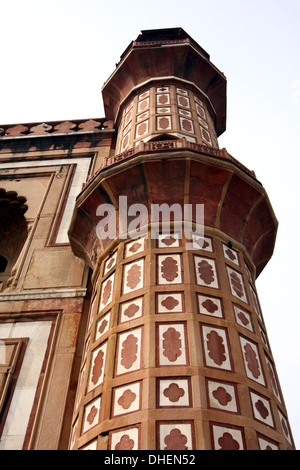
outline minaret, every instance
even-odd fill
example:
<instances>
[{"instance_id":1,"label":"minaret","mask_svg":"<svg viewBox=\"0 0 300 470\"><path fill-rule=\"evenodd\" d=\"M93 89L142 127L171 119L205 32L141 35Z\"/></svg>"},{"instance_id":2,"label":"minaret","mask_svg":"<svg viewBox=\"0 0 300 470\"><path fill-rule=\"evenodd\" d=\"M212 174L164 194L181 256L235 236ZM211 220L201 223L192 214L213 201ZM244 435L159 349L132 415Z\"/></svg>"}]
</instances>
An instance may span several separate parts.
<instances>
[{"instance_id":1,"label":"minaret","mask_svg":"<svg viewBox=\"0 0 300 470\"><path fill-rule=\"evenodd\" d=\"M129 450L290 449L294 447L285 407L254 282L272 256L277 230L277 221L265 190L254 174L226 151L218 147L218 138L226 129L226 78L211 62L208 54L181 28L170 29L144 31L129 46L102 89L106 118L114 122L116 133L115 149L86 184L77 199L69 234L72 250L92 268L93 291L73 417L70 449Z\"/></svg>"}]
</instances>

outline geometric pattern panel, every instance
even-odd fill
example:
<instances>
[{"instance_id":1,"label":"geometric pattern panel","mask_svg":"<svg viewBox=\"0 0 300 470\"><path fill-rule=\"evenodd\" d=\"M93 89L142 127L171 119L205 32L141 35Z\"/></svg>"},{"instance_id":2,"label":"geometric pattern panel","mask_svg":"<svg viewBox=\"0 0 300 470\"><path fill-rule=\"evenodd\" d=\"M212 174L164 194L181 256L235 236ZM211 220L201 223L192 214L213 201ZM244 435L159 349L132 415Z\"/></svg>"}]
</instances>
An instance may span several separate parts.
<instances>
[{"instance_id":1,"label":"geometric pattern panel","mask_svg":"<svg viewBox=\"0 0 300 470\"><path fill-rule=\"evenodd\" d=\"M221 299L213 297L207 296L197 293L198 303L199 313L205 315L221 318L224 316L222 307L222 303Z\"/></svg>"},{"instance_id":2,"label":"geometric pattern panel","mask_svg":"<svg viewBox=\"0 0 300 470\"><path fill-rule=\"evenodd\" d=\"M156 304L156 313L180 313L184 311L184 294L181 292L171 292L167 293L157 293Z\"/></svg>"},{"instance_id":3,"label":"geometric pattern panel","mask_svg":"<svg viewBox=\"0 0 300 470\"><path fill-rule=\"evenodd\" d=\"M259 447L260 450L279 450L279 445L273 441L272 441L264 436L258 435L258 439Z\"/></svg>"},{"instance_id":4,"label":"geometric pattern panel","mask_svg":"<svg viewBox=\"0 0 300 470\"><path fill-rule=\"evenodd\" d=\"M159 450L193 450L194 447L193 442L193 423L189 422L182 422L170 422L158 423L158 446Z\"/></svg>"},{"instance_id":5,"label":"geometric pattern panel","mask_svg":"<svg viewBox=\"0 0 300 470\"><path fill-rule=\"evenodd\" d=\"M216 270L215 261L210 259L198 256L194 257L195 264L196 284L207 287L218 288L218 280Z\"/></svg>"},{"instance_id":6,"label":"geometric pattern panel","mask_svg":"<svg viewBox=\"0 0 300 470\"><path fill-rule=\"evenodd\" d=\"M136 383L128 384L124 386L113 389L112 412L112 417L119 415L136 411L140 409L141 401L141 382Z\"/></svg>"},{"instance_id":7,"label":"geometric pattern panel","mask_svg":"<svg viewBox=\"0 0 300 470\"><path fill-rule=\"evenodd\" d=\"M140 426L132 426L134 427L129 427L109 432L109 450L138 450L140 447Z\"/></svg>"},{"instance_id":8,"label":"geometric pattern panel","mask_svg":"<svg viewBox=\"0 0 300 470\"><path fill-rule=\"evenodd\" d=\"M238 324L243 327L252 332L254 332L250 314L243 309L236 305L234 305L234 311L237 324Z\"/></svg>"},{"instance_id":9,"label":"geometric pattern panel","mask_svg":"<svg viewBox=\"0 0 300 470\"><path fill-rule=\"evenodd\" d=\"M137 290L143 288L144 276L144 259L141 259L126 265L123 267L124 271L123 280L123 295Z\"/></svg>"},{"instance_id":10,"label":"geometric pattern panel","mask_svg":"<svg viewBox=\"0 0 300 470\"><path fill-rule=\"evenodd\" d=\"M232 295L246 303L248 303L244 285L243 276L238 272L227 266L227 271Z\"/></svg>"},{"instance_id":11,"label":"geometric pattern panel","mask_svg":"<svg viewBox=\"0 0 300 470\"><path fill-rule=\"evenodd\" d=\"M285 436L288 442L292 445L292 440L291 436L287 419L283 414L279 408L278 409L278 410L280 421L284 436Z\"/></svg>"},{"instance_id":12,"label":"geometric pattern panel","mask_svg":"<svg viewBox=\"0 0 300 470\"><path fill-rule=\"evenodd\" d=\"M166 366L172 365L176 366L181 365L186 365L188 362L187 355L185 323L168 323L158 325L158 366Z\"/></svg>"},{"instance_id":13,"label":"geometric pattern panel","mask_svg":"<svg viewBox=\"0 0 300 470\"><path fill-rule=\"evenodd\" d=\"M280 391L277 380L274 367L270 360L269 360L267 356L265 356L266 361L270 379L273 391L274 394L281 404L282 401L281 398Z\"/></svg>"},{"instance_id":14,"label":"geometric pattern panel","mask_svg":"<svg viewBox=\"0 0 300 470\"><path fill-rule=\"evenodd\" d=\"M224 257L235 264L239 266L239 261L238 254L236 251L224 244L222 244L223 248Z\"/></svg>"},{"instance_id":15,"label":"geometric pattern panel","mask_svg":"<svg viewBox=\"0 0 300 470\"><path fill-rule=\"evenodd\" d=\"M181 257L179 254L170 254L166 255L158 255L158 285L171 284L178 284L182 283L182 278Z\"/></svg>"},{"instance_id":16,"label":"geometric pattern panel","mask_svg":"<svg viewBox=\"0 0 300 470\"><path fill-rule=\"evenodd\" d=\"M265 381L262 369L257 345L244 337L240 336L241 345L244 361L247 377L259 383L260 384L265 386Z\"/></svg>"},{"instance_id":17,"label":"geometric pattern panel","mask_svg":"<svg viewBox=\"0 0 300 470\"><path fill-rule=\"evenodd\" d=\"M206 325L202 325L202 334L205 357L206 366L222 369L228 370L232 370L228 344L227 339L227 333L225 329Z\"/></svg>"},{"instance_id":18,"label":"geometric pattern panel","mask_svg":"<svg viewBox=\"0 0 300 470\"><path fill-rule=\"evenodd\" d=\"M114 273L106 279L102 284L100 302L100 306L99 311L101 312L103 308L107 307L109 305L113 298L114 277L115 275Z\"/></svg>"},{"instance_id":19,"label":"geometric pattern panel","mask_svg":"<svg viewBox=\"0 0 300 470\"><path fill-rule=\"evenodd\" d=\"M143 314L143 297L140 297L135 299L121 304L120 307L119 323L127 322L128 321L133 320L142 316Z\"/></svg>"},{"instance_id":20,"label":"geometric pattern panel","mask_svg":"<svg viewBox=\"0 0 300 470\"><path fill-rule=\"evenodd\" d=\"M109 310L109 312L99 319L96 324L95 335L95 341L96 341L104 334L109 330L110 326L110 317L111 313Z\"/></svg>"},{"instance_id":21,"label":"geometric pattern panel","mask_svg":"<svg viewBox=\"0 0 300 470\"><path fill-rule=\"evenodd\" d=\"M213 424L212 427L213 442L213 446L214 450L245 450L243 433L241 429L232 427L230 426Z\"/></svg>"},{"instance_id":22,"label":"geometric pattern panel","mask_svg":"<svg viewBox=\"0 0 300 470\"><path fill-rule=\"evenodd\" d=\"M255 392L250 390L250 394L253 412L254 418L260 421L269 426L274 428L274 422L271 409L270 401L266 398L259 395Z\"/></svg>"},{"instance_id":23,"label":"geometric pattern panel","mask_svg":"<svg viewBox=\"0 0 300 470\"><path fill-rule=\"evenodd\" d=\"M129 332L119 333L118 338L117 353L115 369L116 371L116 375L122 374L140 369L141 365L142 337L142 328L138 328Z\"/></svg>"},{"instance_id":24,"label":"geometric pattern panel","mask_svg":"<svg viewBox=\"0 0 300 470\"><path fill-rule=\"evenodd\" d=\"M104 343L94 350L91 355L91 365L87 387L87 394L102 383L104 374L105 362L107 346L107 343Z\"/></svg>"},{"instance_id":25,"label":"geometric pattern panel","mask_svg":"<svg viewBox=\"0 0 300 470\"><path fill-rule=\"evenodd\" d=\"M190 387L190 380L187 378L165 378L161 379L158 379L157 396L158 394L158 407L187 407L191 406Z\"/></svg>"},{"instance_id":26,"label":"geometric pattern panel","mask_svg":"<svg viewBox=\"0 0 300 470\"><path fill-rule=\"evenodd\" d=\"M213 408L233 413L239 413L239 407L238 403L236 385L217 381L207 380L208 399L210 408Z\"/></svg>"},{"instance_id":27,"label":"geometric pattern panel","mask_svg":"<svg viewBox=\"0 0 300 470\"><path fill-rule=\"evenodd\" d=\"M101 400L101 396L97 398L97 399L85 406L83 420L83 424L82 433L84 433L88 431L98 424L99 422L100 410Z\"/></svg>"}]
</instances>

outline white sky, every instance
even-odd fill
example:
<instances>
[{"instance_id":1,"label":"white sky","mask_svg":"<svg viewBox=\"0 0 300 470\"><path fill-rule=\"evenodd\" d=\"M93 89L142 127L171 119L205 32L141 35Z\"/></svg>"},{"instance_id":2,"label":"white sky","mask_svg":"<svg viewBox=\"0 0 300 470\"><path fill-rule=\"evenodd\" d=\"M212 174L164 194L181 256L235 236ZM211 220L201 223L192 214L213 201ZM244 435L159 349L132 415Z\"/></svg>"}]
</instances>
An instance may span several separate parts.
<instances>
[{"instance_id":1,"label":"white sky","mask_svg":"<svg viewBox=\"0 0 300 470\"><path fill-rule=\"evenodd\" d=\"M227 104L227 130L219 140L220 145L250 169L254 170L267 191L279 222L279 228L274 255L256 283L266 325L297 449L300 449L300 343L299 338L300 314L298 294L299 284L299 187L300 153L299 123L300 101L300 0L191 0L183 2L178 0L153 0L146 2L135 0L52 0L48 2L41 0L0 0L0 42L1 46L0 95L0 125L18 123L95 118L104 116L101 92L102 85L113 71L127 45L144 29L181 27L206 50L215 66L224 73L228 81Z\"/></svg>"}]
</instances>

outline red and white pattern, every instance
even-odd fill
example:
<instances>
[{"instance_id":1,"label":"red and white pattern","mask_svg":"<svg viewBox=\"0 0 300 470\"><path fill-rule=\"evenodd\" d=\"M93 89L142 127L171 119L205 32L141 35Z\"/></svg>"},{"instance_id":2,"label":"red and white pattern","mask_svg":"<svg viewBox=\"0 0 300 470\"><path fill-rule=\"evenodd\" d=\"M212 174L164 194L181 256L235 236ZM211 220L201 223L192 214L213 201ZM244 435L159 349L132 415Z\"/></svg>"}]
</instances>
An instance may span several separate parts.
<instances>
[{"instance_id":1,"label":"red and white pattern","mask_svg":"<svg viewBox=\"0 0 300 470\"><path fill-rule=\"evenodd\" d=\"M192 424L185 422L175 422L167 423L159 424L158 434L159 436L159 450L193 450L192 429Z\"/></svg>"},{"instance_id":2,"label":"red and white pattern","mask_svg":"<svg viewBox=\"0 0 300 470\"><path fill-rule=\"evenodd\" d=\"M168 379L158 379L158 407L187 407L191 406L190 391L190 383L188 379L183 379L172 378Z\"/></svg>"},{"instance_id":3,"label":"red and white pattern","mask_svg":"<svg viewBox=\"0 0 300 470\"><path fill-rule=\"evenodd\" d=\"M150 104L149 97L148 97L142 100L138 103L138 108L137 110L138 114L145 111L149 108L149 102Z\"/></svg>"},{"instance_id":4,"label":"red and white pattern","mask_svg":"<svg viewBox=\"0 0 300 470\"><path fill-rule=\"evenodd\" d=\"M227 370L231 370L232 368L229 352L226 330L206 325L202 325L202 331L205 357L205 361L207 366Z\"/></svg>"},{"instance_id":5,"label":"red and white pattern","mask_svg":"<svg viewBox=\"0 0 300 470\"><path fill-rule=\"evenodd\" d=\"M179 94L186 96L188 96L188 91L184 89L180 88L176 88L176 92Z\"/></svg>"},{"instance_id":6,"label":"red and white pattern","mask_svg":"<svg viewBox=\"0 0 300 470\"><path fill-rule=\"evenodd\" d=\"M181 108L186 108L190 109L190 102L189 97L180 95L177 95L177 100L178 106L183 107Z\"/></svg>"},{"instance_id":7,"label":"red and white pattern","mask_svg":"<svg viewBox=\"0 0 300 470\"><path fill-rule=\"evenodd\" d=\"M279 445L273 441L270 440L262 436L258 436L258 441L260 450L279 450Z\"/></svg>"},{"instance_id":8,"label":"red and white pattern","mask_svg":"<svg viewBox=\"0 0 300 470\"><path fill-rule=\"evenodd\" d=\"M265 386L265 381L262 369L257 345L251 341L244 337L240 336L241 345L244 361L246 372L247 377Z\"/></svg>"},{"instance_id":9,"label":"red and white pattern","mask_svg":"<svg viewBox=\"0 0 300 470\"><path fill-rule=\"evenodd\" d=\"M148 119L140 123L136 126L136 139L140 138L148 134L149 130L149 121Z\"/></svg>"},{"instance_id":10,"label":"red and white pattern","mask_svg":"<svg viewBox=\"0 0 300 470\"><path fill-rule=\"evenodd\" d=\"M281 397L280 390L276 376L275 370L273 365L267 356L265 356L267 367L273 391L274 394L279 401L281 404L282 402Z\"/></svg>"},{"instance_id":11,"label":"red and white pattern","mask_svg":"<svg viewBox=\"0 0 300 470\"><path fill-rule=\"evenodd\" d=\"M109 437L109 450L139 450L140 432L140 428L136 426L137 427L132 427L124 428L120 430L110 432Z\"/></svg>"},{"instance_id":12,"label":"red and white pattern","mask_svg":"<svg viewBox=\"0 0 300 470\"><path fill-rule=\"evenodd\" d=\"M292 440L289 428L289 426L288 422L286 418L283 414L279 408L278 410L279 416L281 425L284 435L291 446L292 444Z\"/></svg>"},{"instance_id":13,"label":"red and white pattern","mask_svg":"<svg viewBox=\"0 0 300 470\"><path fill-rule=\"evenodd\" d=\"M117 256L117 252L116 251L113 255L106 260L104 268L104 272L103 275L106 275L111 269L115 267L116 263Z\"/></svg>"},{"instance_id":14,"label":"red and white pattern","mask_svg":"<svg viewBox=\"0 0 300 470\"><path fill-rule=\"evenodd\" d=\"M197 249L206 251L211 252L213 252L213 248L212 239L204 236L202 236L196 233L192 233L192 239L193 249Z\"/></svg>"},{"instance_id":15,"label":"red and white pattern","mask_svg":"<svg viewBox=\"0 0 300 470\"><path fill-rule=\"evenodd\" d=\"M145 240L144 238L140 238L130 242L125 245L125 258L127 258L138 254L139 253L143 252L145 248Z\"/></svg>"},{"instance_id":16,"label":"red and white pattern","mask_svg":"<svg viewBox=\"0 0 300 470\"><path fill-rule=\"evenodd\" d=\"M244 282L242 274L226 265L226 267L232 295L246 303L248 303L244 285Z\"/></svg>"},{"instance_id":17,"label":"red and white pattern","mask_svg":"<svg viewBox=\"0 0 300 470\"><path fill-rule=\"evenodd\" d=\"M244 442L242 430L240 429L213 424L212 426L213 438L213 446L214 450L244 450Z\"/></svg>"},{"instance_id":18,"label":"red and white pattern","mask_svg":"<svg viewBox=\"0 0 300 470\"><path fill-rule=\"evenodd\" d=\"M222 244L223 248L224 257L228 260L237 265L238 267L239 265L239 259L237 251L236 251L224 244Z\"/></svg>"},{"instance_id":19,"label":"red and white pattern","mask_svg":"<svg viewBox=\"0 0 300 470\"><path fill-rule=\"evenodd\" d=\"M113 390L112 411L112 417L136 411L140 409L141 399L141 382L138 382L119 387Z\"/></svg>"},{"instance_id":20,"label":"red and white pattern","mask_svg":"<svg viewBox=\"0 0 300 470\"><path fill-rule=\"evenodd\" d=\"M238 406L237 391L235 385L227 383L208 380L207 384L209 407L233 413L238 413Z\"/></svg>"},{"instance_id":21,"label":"red and white pattern","mask_svg":"<svg viewBox=\"0 0 300 470\"><path fill-rule=\"evenodd\" d=\"M82 450L97 450L97 440L95 440L89 443L85 446L79 449Z\"/></svg>"},{"instance_id":22,"label":"red and white pattern","mask_svg":"<svg viewBox=\"0 0 300 470\"><path fill-rule=\"evenodd\" d=\"M266 398L259 395L253 391L250 391L250 395L251 399L252 407L254 418L260 421L269 426L274 428L274 422L271 409L270 401Z\"/></svg>"},{"instance_id":23,"label":"red and white pattern","mask_svg":"<svg viewBox=\"0 0 300 470\"><path fill-rule=\"evenodd\" d=\"M110 313L110 311L102 317L96 322L95 335L95 341L96 341L109 330L110 326L111 311Z\"/></svg>"},{"instance_id":24,"label":"red and white pattern","mask_svg":"<svg viewBox=\"0 0 300 470\"><path fill-rule=\"evenodd\" d=\"M107 343L104 343L94 350L91 354L91 362L88 381L87 388L87 393L93 390L97 387L102 384L104 375L105 364L107 347Z\"/></svg>"},{"instance_id":25,"label":"red and white pattern","mask_svg":"<svg viewBox=\"0 0 300 470\"><path fill-rule=\"evenodd\" d=\"M209 131L205 129L200 125L200 129L202 138L205 142L206 143L210 145L212 145L211 135L210 135Z\"/></svg>"},{"instance_id":26,"label":"red and white pattern","mask_svg":"<svg viewBox=\"0 0 300 470\"><path fill-rule=\"evenodd\" d=\"M207 296L197 293L198 305L199 313L205 315L221 318L224 316L223 312L221 299L213 297Z\"/></svg>"},{"instance_id":27,"label":"red and white pattern","mask_svg":"<svg viewBox=\"0 0 300 470\"><path fill-rule=\"evenodd\" d=\"M91 429L99 423L100 410L101 402L101 396L84 407L84 411L83 420L82 434L83 434Z\"/></svg>"},{"instance_id":28,"label":"red and white pattern","mask_svg":"<svg viewBox=\"0 0 300 470\"><path fill-rule=\"evenodd\" d=\"M179 118L180 122L180 127L181 131L187 132L193 134L194 134L194 125L192 120L185 117L180 116Z\"/></svg>"},{"instance_id":29,"label":"red and white pattern","mask_svg":"<svg viewBox=\"0 0 300 470\"><path fill-rule=\"evenodd\" d=\"M259 302L258 297L255 291L251 285L250 283L250 289L253 302L255 311L258 316L261 320L263 323L263 319L261 310Z\"/></svg>"},{"instance_id":30,"label":"red and white pattern","mask_svg":"<svg viewBox=\"0 0 300 470\"><path fill-rule=\"evenodd\" d=\"M140 369L141 365L142 335L142 328L138 328L127 332L121 333L118 336L118 342L116 364L116 375L122 374Z\"/></svg>"},{"instance_id":31,"label":"red and white pattern","mask_svg":"<svg viewBox=\"0 0 300 470\"><path fill-rule=\"evenodd\" d=\"M237 324L238 324L243 327L252 332L254 331L251 319L251 315L245 310L236 305L233 306Z\"/></svg>"},{"instance_id":32,"label":"red and white pattern","mask_svg":"<svg viewBox=\"0 0 300 470\"><path fill-rule=\"evenodd\" d=\"M122 323L133 320L142 316L143 314L143 297L140 297L135 299L128 302L122 303L120 306L120 310L119 323Z\"/></svg>"},{"instance_id":33,"label":"red and white pattern","mask_svg":"<svg viewBox=\"0 0 300 470\"><path fill-rule=\"evenodd\" d=\"M184 295L181 291L180 293L174 292L171 292L167 293L157 293L157 297L156 312L160 314L161 313L180 313L184 311Z\"/></svg>"},{"instance_id":34,"label":"red and white pattern","mask_svg":"<svg viewBox=\"0 0 300 470\"><path fill-rule=\"evenodd\" d=\"M165 324L160 324L158 327L158 366L172 365L176 366L181 365L186 365L188 362L187 357L186 344L185 323L169 323Z\"/></svg>"},{"instance_id":35,"label":"red and white pattern","mask_svg":"<svg viewBox=\"0 0 300 470\"><path fill-rule=\"evenodd\" d=\"M158 248L179 247L180 245L180 234L176 232L174 233L165 233L159 234L157 235L158 239Z\"/></svg>"},{"instance_id":36,"label":"red and white pattern","mask_svg":"<svg viewBox=\"0 0 300 470\"><path fill-rule=\"evenodd\" d=\"M144 259L141 259L124 266L123 277L123 294L130 293L142 288L144 283Z\"/></svg>"},{"instance_id":37,"label":"red and white pattern","mask_svg":"<svg viewBox=\"0 0 300 470\"><path fill-rule=\"evenodd\" d=\"M172 128L172 120L171 116L159 116L157 119L157 130L164 131L173 129Z\"/></svg>"},{"instance_id":38,"label":"red and white pattern","mask_svg":"<svg viewBox=\"0 0 300 470\"><path fill-rule=\"evenodd\" d=\"M157 105L160 105L165 106L170 104L170 94L168 93L157 94Z\"/></svg>"},{"instance_id":39,"label":"red and white pattern","mask_svg":"<svg viewBox=\"0 0 300 470\"><path fill-rule=\"evenodd\" d=\"M201 257L196 255L194 258L195 265L196 283L199 285L207 287L217 288L219 287L216 269L215 261L211 259Z\"/></svg>"},{"instance_id":40,"label":"red and white pattern","mask_svg":"<svg viewBox=\"0 0 300 470\"><path fill-rule=\"evenodd\" d=\"M181 256L178 254L169 254L165 255L158 255L158 284L162 285L165 284L178 284L182 283L182 277Z\"/></svg>"},{"instance_id":41,"label":"red and white pattern","mask_svg":"<svg viewBox=\"0 0 300 470\"><path fill-rule=\"evenodd\" d=\"M106 279L102 284L101 291L100 303L99 312L100 312L111 303L113 297L114 279L115 274L114 273Z\"/></svg>"}]
</instances>

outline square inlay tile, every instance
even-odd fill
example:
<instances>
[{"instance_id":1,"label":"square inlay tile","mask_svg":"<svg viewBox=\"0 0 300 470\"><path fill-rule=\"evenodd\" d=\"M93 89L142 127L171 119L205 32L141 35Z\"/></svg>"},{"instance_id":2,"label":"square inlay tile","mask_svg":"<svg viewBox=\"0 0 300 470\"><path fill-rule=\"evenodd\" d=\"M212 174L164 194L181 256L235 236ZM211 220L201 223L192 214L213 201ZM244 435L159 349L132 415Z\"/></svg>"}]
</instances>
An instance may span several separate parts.
<instances>
[{"instance_id":1,"label":"square inlay tile","mask_svg":"<svg viewBox=\"0 0 300 470\"><path fill-rule=\"evenodd\" d=\"M229 351L227 336L225 329L215 327L207 325L202 325L202 334L206 365L211 367L223 369L227 370L231 370L232 368Z\"/></svg>"},{"instance_id":2,"label":"square inlay tile","mask_svg":"<svg viewBox=\"0 0 300 470\"><path fill-rule=\"evenodd\" d=\"M144 251L145 247L145 240L144 238L140 238L130 242L125 245L125 258L135 255Z\"/></svg>"},{"instance_id":3,"label":"square inlay tile","mask_svg":"<svg viewBox=\"0 0 300 470\"><path fill-rule=\"evenodd\" d=\"M278 409L278 410L280 421L284 435L289 443L292 445L292 440L290 432L289 425L287 419L283 414L279 408Z\"/></svg>"},{"instance_id":4,"label":"square inlay tile","mask_svg":"<svg viewBox=\"0 0 300 470\"><path fill-rule=\"evenodd\" d=\"M158 248L179 247L180 245L180 234L177 232L173 233L165 233L159 234L157 235L158 239L158 245L157 243Z\"/></svg>"},{"instance_id":5,"label":"square inlay tile","mask_svg":"<svg viewBox=\"0 0 300 470\"><path fill-rule=\"evenodd\" d=\"M123 271L123 294L129 293L137 290L142 288L144 283L144 259L141 259L125 265L124 264Z\"/></svg>"},{"instance_id":6,"label":"square inlay tile","mask_svg":"<svg viewBox=\"0 0 300 470\"><path fill-rule=\"evenodd\" d=\"M136 426L134 427L129 427L114 431L109 433L109 450L120 450L118 451L127 450L139 450L140 446L139 444L140 438L140 427Z\"/></svg>"},{"instance_id":7,"label":"square inlay tile","mask_svg":"<svg viewBox=\"0 0 300 470\"><path fill-rule=\"evenodd\" d=\"M106 275L114 266L115 268L117 257L117 250L113 255L106 260L104 268L104 273L102 274Z\"/></svg>"},{"instance_id":8,"label":"square inlay tile","mask_svg":"<svg viewBox=\"0 0 300 470\"><path fill-rule=\"evenodd\" d=\"M239 259L237 251L233 250L235 249L230 248L226 245L222 243L224 257L229 260L235 264L239 266Z\"/></svg>"},{"instance_id":9,"label":"square inlay tile","mask_svg":"<svg viewBox=\"0 0 300 470\"><path fill-rule=\"evenodd\" d=\"M281 403L282 403L280 391L277 380L274 366L273 365L267 356L265 355L266 362L267 366L267 368L271 382L273 391L276 397L279 401Z\"/></svg>"},{"instance_id":10,"label":"square inlay tile","mask_svg":"<svg viewBox=\"0 0 300 470\"><path fill-rule=\"evenodd\" d=\"M252 406L252 407L254 418L258 420L271 427L274 427L274 423L273 418L270 402L266 397L263 397L255 392L250 390L250 395Z\"/></svg>"},{"instance_id":11,"label":"square inlay tile","mask_svg":"<svg viewBox=\"0 0 300 470\"><path fill-rule=\"evenodd\" d=\"M87 393L88 393L99 385L103 382L105 363L107 346L106 342L95 349L91 354L91 362L87 387Z\"/></svg>"},{"instance_id":12,"label":"square inlay tile","mask_svg":"<svg viewBox=\"0 0 300 470\"><path fill-rule=\"evenodd\" d=\"M240 339L244 362L247 376L251 379L265 386L265 381L262 369L257 345L251 341L244 337L240 336Z\"/></svg>"},{"instance_id":13,"label":"square inlay tile","mask_svg":"<svg viewBox=\"0 0 300 470\"><path fill-rule=\"evenodd\" d=\"M260 450L279 450L279 445L275 442L263 436L258 435L258 439L259 447Z\"/></svg>"},{"instance_id":14,"label":"square inlay tile","mask_svg":"<svg viewBox=\"0 0 300 470\"><path fill-rule=\"evenodd\" d=\"M209 403L209 407L217 409L234 413L238 413L239 410L238 405L236 385L232 384L210 380L207 380L208 399Z\"/></svg>"},{"instance_id":15,"label":"square inlay tile","mask_svg":"<svg viewBox=\"0 0 300 470\"><path fill-rule=\"evenodd\" d=\"M181 256L178 254L169 254L165 255L158 255L158 284L162 285L165 284L178 284L182 283L182 277Z\"/></svg>"},{"instance_id":16,"label":"square inlay tile","mask_svg":"<svg viewBox=\"0 0 300 470\"><path fill-rule=\"evenodd\" d=\"M158 423L159 450L191 450L194 448L193 444L192 427L192 423L186 422L180 422Z\"/></svg>"},{"instance_id":17,"label":"square inlay tile","mask_svg":"<svg viewBox=\"0 0 300 470\"><path fill-rule=\"evenodd\" d=\"M116 361L116 375L124 374L125 373L140 369L141 365L142 336L142 328L139 328L118 334L117 354Z\"/></svg>"},{"instance_id":18,"label":"square inlay tile","mask_svg":"<svg viewBox=\"0 0 300 470\"><path fill-rule=\"evenodd\" d=\"M165 324L158 324L158 363L160 366L169 365L187 365L187 352L185 328L185 323L167 323Z\"/></svg>"},{"instance_id":19,"label":"square inlay tile","mask_svg":"<svg viewBox=\"0 0 300 470\"><path fill-rule=\"evenodd\" d=\"M251 319L251 317L250 313L245 310L241 308L237 305L234 305L234 311L237 324L238 324L243 327L252 332L254 331Z\"/></svg>"},{"instance_id":20,"label":"square inlay tile","mask_svg":"<svg viewBox=\"0 0 300 470\"><path fill-rule=\"evenodd\" d=\"M83 424L82 432L83 434L95 426L99 423L100 410L101 402L101 396L98 397L98 398L87 405L86 405L84 409Z\"/></svg>"},{"instance_id":21,"label":"square inlay tile","mask_svg":"<svg viewBox=\"0 0 300 470\"><path fill-rule=\"evenodd\" d=\"M111 303L113 297L114 279L115 274L114 273L108 277L102 284L101 290L100 305L99 310L100 312Z\"/></svg>"},{"instance_id":22,"label":"square inlay tile","mask_svg":"<svg viewBox=\"0 0 300 470\"><path fill-rule=\"evenodd\" d=\"M215 297L207 296L197 293L197 294L199 313L205 315L221 318L224 316L223 311L221 299Z\"/></svg>"},{"instance_id":23,"label":"square inlay tile","mask_svg":"<svg viewBox=\"0 0 300 470\"><path fill-rule=\"evenodd\" d=\"M244 437L241 429L231 427L227 426L212 424L213 442L213 450L245 450Z\"/></svg>"},{"instance_id":24,"label":"square inlay tile","mask_svg":"<svg viewBox=\"0 0 300 470\"><path fill-rule=\"evenodd\" d=\"M226 267L232 295L246 303L248 303L247 296L245 291L244 282L242 274L226 265Z\"/></svg>"},{"instance_id":25,"label":"square inlay tile","mask_svg":"<svg viewBox=\"0 0 300 470\"><path fill-rule=\"evenodd\" d=\"M219 287L216 269L215 261L211 259L202 257L195 255L194 258L195 267L196 281L197 284L203 286L215 288Z\"/></svg>"},{"instance_id":26,"label":"square inlay tile","mask_svg":"<svg viewBox=\"0 0 300 470\"><path fill-rule=\"evenodd\" d=\"M95 341L96 341L104 334L108 331L110 326L110 322L111 312L109 312L102 317L96 322L95 335Z\"/></svg>"},{"instance_id":27,"label":"square inlay tile","mask_svg":"<svg viewBox=\"0 0 300 470\"><path fill-rule=\"evenodd\" d=\"M213 243L211 238L203 236L199 234L195 233L191 233L192 245L192 249L197 250L203 250L209 252L213 252Z\"/></svg>"},{"instance_id":28,"label":"square inlay tile","mask_svg":"<svg viewBox=\"0 0 300 470\"><path fill-rule=\"evenodd\" d=\"M119 415L136 411L140 409L141 403L141 382L136 382L138 383L133 383L125 385L126 386L119 387L113 390L112 411L112 417Z\"/></svg>"},{"instance_id":29,"label":"square inlay tile","mask_svg":"<svg viewBox=\"0 0 300 470\"><path fill-rule=\"evenodd\" d=\"M156 313L180 313L184 311L184 292L169 292L167 293L156 293Z\"/></svg>"},{"instance_id":30,"label":"square inlay tile","mask_svg":"<svg viewBox=\"0 0 300 470\"><path fill-rule=\"evenodd\" d=\"M158 407L187 407L191 406L191 401L190 380L182 378L169 378L165 379L158 379L158 387L157 391L158 399Z\"/></svg>"},{"instance_id":31,"label":"square inlay tile","mask_svg":"<svg viewBox=\"0 0 300 470\"><path fill-rule=\"evenodd\" d=\"M143 314L143 297L139 297L130 301L120 304L119 323L123 323L141 317Z\"/></svg>"}]
</instances>

